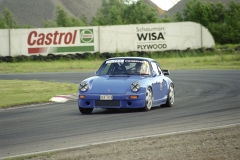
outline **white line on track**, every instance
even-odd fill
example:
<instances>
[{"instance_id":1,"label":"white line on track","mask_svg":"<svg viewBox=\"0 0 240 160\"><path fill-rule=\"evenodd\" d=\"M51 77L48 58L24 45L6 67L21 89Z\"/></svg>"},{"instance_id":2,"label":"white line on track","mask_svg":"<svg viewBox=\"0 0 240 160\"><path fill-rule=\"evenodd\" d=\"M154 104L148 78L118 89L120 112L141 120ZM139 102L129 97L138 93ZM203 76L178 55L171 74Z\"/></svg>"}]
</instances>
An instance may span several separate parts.
<instances>
[{"instance_id":1,"label":"white line on track","mask_svg":"<svg viewBox=\"0 0 240 160\"><path fill-rule=\"evenodd\" d=\"M233 124L224 125L220 126L212 127L198 129L188 130L174 132L159 134L152 135L146 136L136 137L123 139L113 140L108 141L104 142L93 143L89 144L76 146L63 148L50 150L43 151L39 152L35 152L31 153L18 155L7 157L0 157L0 160L8 158L11 158L23 156L27 156L37 154L41 154L51 152L62 151L66 150L79 148L84 147L96 145L102 144L106 144L111 143L124 141L133 140L141 139L146 138L162 136L167 136L180 134L187 133L203 131L211 130L214 129L218 129L230 127L240 125L240 123L237 123Z\"/></svg>"}]
</instances>

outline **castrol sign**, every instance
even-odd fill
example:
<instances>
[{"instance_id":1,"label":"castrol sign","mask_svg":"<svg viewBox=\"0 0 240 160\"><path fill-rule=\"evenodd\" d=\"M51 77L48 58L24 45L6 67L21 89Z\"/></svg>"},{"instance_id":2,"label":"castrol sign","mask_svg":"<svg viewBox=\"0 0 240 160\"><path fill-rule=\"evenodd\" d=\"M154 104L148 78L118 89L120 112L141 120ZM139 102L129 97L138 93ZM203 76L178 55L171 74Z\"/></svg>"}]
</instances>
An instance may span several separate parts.
<instances>
[{"instance_id":1,"label":"castrol sign","mask_svg":"<svg viewBox=\"0 0 240 160\"><path fill-rule=\"evenodd\" d=\"M98 27L83 27L79 28L64 28L30 29L32 30L26 29L14 30L10 33L18 36L14 36L11 40L13 41L13 45L12 50L19 52L19 49L23 53L30 55L35 54L39 54L46 55L50 53L55 54L60 54L81 53L88 52L93 53L99 51L98 43L95 43L95 39L97 39L98 35Z\"/></svg>"},{"instance_id":2,"label":"castrol sign","mask_svg":"<svg viewBox=\"0 0 240 160\"><path fill-rule=\"evenodd\" d=\"M29 46L39 45L37 46L52 45L64 45L75 44L76 40L77 30L75 30L71 32L62 32L56 31L52 33L47 33L45 34L40 32L39 34L37 31L33 31L29 33L27 42Z\"/></svg>"}]
</instances>

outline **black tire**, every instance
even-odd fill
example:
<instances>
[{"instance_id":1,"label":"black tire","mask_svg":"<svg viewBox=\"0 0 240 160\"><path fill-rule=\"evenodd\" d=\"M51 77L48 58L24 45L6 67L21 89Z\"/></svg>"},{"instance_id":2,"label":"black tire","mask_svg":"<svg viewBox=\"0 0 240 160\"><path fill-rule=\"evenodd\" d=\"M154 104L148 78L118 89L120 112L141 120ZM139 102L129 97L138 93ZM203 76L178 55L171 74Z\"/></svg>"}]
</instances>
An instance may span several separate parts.
<instances>
[{"instance_id":1,"label":"black tire","mask_svg":"<svg viewBox=\"0 0 240 160\"><path fill-rule=\"evenodd\" d=\"M166 103L163 105L166 107L172 107L174 103L175 93L174 89L174 85L171 83L169 87L168 97Z\"/></svg>"},{"instance_id":2,"label":"black tire","mask_svg":"<svg viewBox=\"0 0 240 160\"><path fill-rule=\"evenodd\" d=\"M151 110L152 106L152 102L153 100L152 96L152 92L151 88L148 88L146 92L146 100L145 105L143 109L144 111L148 111Z\"/></svg>"},{"instance_id":3,"label":"black tire","mask_svg":"<svg viewBox=\"0 0 240 160\"><path fill-rule=\"evenodd\" d=\"M83 114L91 114L93 110L93 108L85 108L79 107L79 111Z\"/></svg>"}]
</instances>

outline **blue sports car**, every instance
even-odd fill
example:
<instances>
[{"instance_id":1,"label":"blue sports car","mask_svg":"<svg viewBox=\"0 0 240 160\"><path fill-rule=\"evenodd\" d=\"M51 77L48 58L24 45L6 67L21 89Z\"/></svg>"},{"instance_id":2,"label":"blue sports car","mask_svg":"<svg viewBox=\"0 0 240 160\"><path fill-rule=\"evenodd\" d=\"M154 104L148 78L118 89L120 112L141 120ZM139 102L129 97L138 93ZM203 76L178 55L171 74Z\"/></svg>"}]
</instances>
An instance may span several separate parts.
<instances>
[{"instance_id":1,"label":"blue sports car","mask_svg":"<svg viewBox=\"0 0 240 160\"><path fill-rule=\"evenodd\" d=\"M163 105L171 107L174 103L174 85L171 79L165 75L170 75L169 70L161 70L159 63L153 59L149 58L139 57L116 57L112 58L106 59L97 71L95 76L86 79L82 81L79 85L79 94L78 101L79 111L83 114L88 114L92 113L93 109L96 108L110 109L113 108L140 108L148 112L152 107L157 106Z\"/></svg>"}]
</instances>

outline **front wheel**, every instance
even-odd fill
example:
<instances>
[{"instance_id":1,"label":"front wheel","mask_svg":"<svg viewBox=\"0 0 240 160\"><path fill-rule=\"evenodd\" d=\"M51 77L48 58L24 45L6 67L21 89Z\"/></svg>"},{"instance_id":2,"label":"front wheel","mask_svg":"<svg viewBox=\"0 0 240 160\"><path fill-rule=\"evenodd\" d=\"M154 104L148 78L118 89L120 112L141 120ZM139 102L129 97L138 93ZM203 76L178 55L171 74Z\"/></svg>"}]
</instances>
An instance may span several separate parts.
<instances>
[{"instance_id":1,"label":"front wheel","mask_svg":"<svg viewBox=\"0 0 240 160\"><path fill-rule=\"evenodd\" d=\"M151 110L152 106L152 99L153 101L152 96L152 92L151 88L148 88L146 92L146 100L145 105L143 109L145 110L143 111L147 111Z\"/></svg>"},{"instance_id":2,"label":"front wheel","mask_svg":"<svg viewBox=\"0 0 240 160\"><path fill-rule=\"evenodd\" d=\"M173 84L171 83L169 87L168 97L166 102L164 106L168 107L172 107L174 103L175 93Z\"/></svg>"},{"instance_id":3,"label":"front wheel","mask_svg":"<svg viewBox=\"0 0 240 160\"><path fill-rule=\"evenodd\" d=\"M93 110L93 108L85 108L79 107L79 111L83 114L91 114Z\"/></svg>"}]
</instances>

